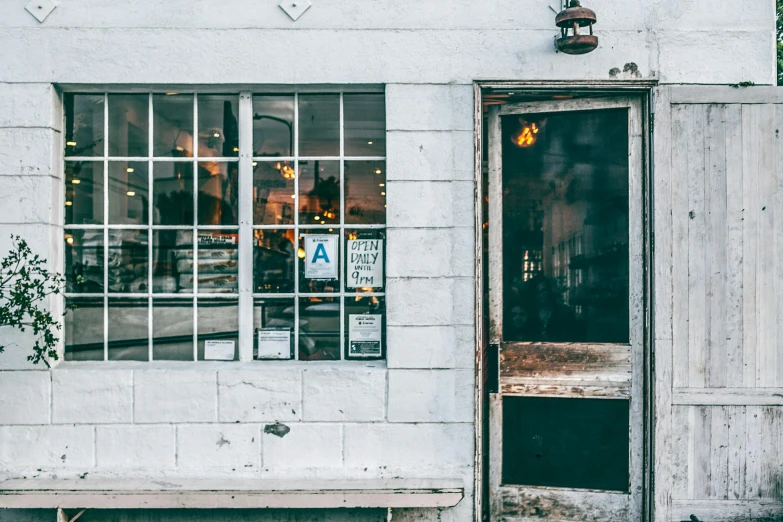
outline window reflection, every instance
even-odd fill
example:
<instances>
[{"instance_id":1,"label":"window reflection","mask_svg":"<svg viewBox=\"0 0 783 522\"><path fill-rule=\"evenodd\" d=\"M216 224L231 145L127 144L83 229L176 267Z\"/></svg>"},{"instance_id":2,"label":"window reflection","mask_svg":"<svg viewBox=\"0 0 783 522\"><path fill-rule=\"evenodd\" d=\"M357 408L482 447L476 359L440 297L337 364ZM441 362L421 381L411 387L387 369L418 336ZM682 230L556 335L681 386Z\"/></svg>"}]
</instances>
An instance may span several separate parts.
<instances>
[{"instance_id":1,"label":"window reflection","mask_svg":"<svg viewBox=\"0 0 783 522\"><path fill-rule=\"evenodd\" d=\"M238 241L238 230L198 230L198 293L236 293L238 289L238 262L239 258ZM192 285L194 274L191 266L190 273L180 272L180 279L184 279ZM178 264L178 268L182 268L182 264ZM183 287L189 283L183 283Z\"/></svg>"},{"instance_id":2,"label":"window reflection","mask_svg":"<svg viewBox=\"0 0 783 522\"><path fill-rule=\"evenodd\" d=\"M149 357L148 332L148 299L118 299L110 298L108 304L108 322L111 326L108 330L108 360L126 360L147 361Z\"/></svg>"},{"instance_id":3,"label":"window reflection","mask_svg":"<svg viewBox=\"0 0 783 522\"><path fill-rule=\"evenodd\" d=\"M153 223L163 225L192 225L194 201L193 194L193 164L189 162L154 162L153 167Z\"/></svg>"},{"instance_id":4,"label":"window reflection","mask_svg":"<svg viewBox=\"0 0 783 522\"><path fill-rule=\"evenodd\" d=\"M504 339L509 340L563 342L629 342L628 247L628 131L626 110L599 111L543 114L522 118L515 116L503 117L503 227Z\"/></svg>"},{"instance_id":5,"label":"window reflection","mask_svg":"<svg viewBox=\"0 0 783 522\"><path fill-rule=\"evenodd\" d=\"M104 94L72 94L66 93L63 98L66 125L65 136L65 156L103 156L104 150Z\"/></svg>"},{"instance_id":6,"label":"window reflection","mask_svg":"<svg viewBox=\"0 0 783 522\"><path fill-rule=\"evenodd\" d=\"M197 307L198 315L198 345L197 350L198 360L238 360L238 301L234 299L199 298ZM209 341L221 341L233 343L233 356L228 359L219 358L206 349Z\"/></svg>"},{"instance_id":7,"label":"window reflection","mask_svg":"<svg viewBox=\"0 0 783 522\"><path fill-rule=\"evenodd\" d=\"M344 151L346 156L386 156L386 144L385 135L386 127L385 98L384 94L344 94L344 130L345 140Z\"/></svg>"},{"instance_id":8,"label":"window reflection","mask_svg":"<svg viewBox=\"0 0 783 522\"><path fill-rule=\"evenodd\" d=\"M204 225L238 225L238 162L200 162L198 166L199 197L198 202L199 224Z\"/></svg>"},{"instance_id":9,"label":"window reflection","mask_svg":"<svg viewBox=\"0 0 783 522\"><path fill-rule=\"evenodd\" d=\"M308 95L299 95L299 156L340 156L340 95Z\"/></svg>"},{"instance_id":10,"label":"window reflection","mask_svg":"<svg viewBox=\"0 0 783 522\"><path fill-rule=\"evenodd\" d=\"M179 360L194 361L193 338L193 330L194 304L192 299L153 299L153 360Z\"/></svg>"},{"instance_id":11,"label":"window reflection","mask_svg":"<svg viewBox=\"0 0 783 522\"><path fill-rule=\"evenodd\" d=\"M339 307L339 298L325 298L299 298L299 360L340 360L339 342L340 338Z\"/></svg>"},{"instance_id":12,"label":"window reflection","mask_svg":"<svg viewBox=\"0 0 783 522\"><path fill-rule=\"evenodd\" d=\"M254 230L255 243L254 256L254 291L258 293L292 293L294 289L295 265L297 253L294 246L294 229L280 230L264 230Z\"/></svg>"},{"instance_id":13,"label":"window reflection","mask_svg":"<svg viewBox=\"0 0 783 522\"><path fill-rule=\"evenodd\" d=\"M153 146L154 156L161 157L193 157L193 95L187 94L172 94L157 94L153 96Z\"/></svg>"},{"instance_id":14,"label":"window reflection","mask_svg":"<svg viewBox=\"0 0 783 522\"><path fill-rule=\"evenodd\" d=\"M66 230L64 236L66 292L75 293L102 293L104 286L103 268L104 264L104 231L100 229L90 229L88 230Z\"/></svg>"},{"instance_id":15,"label":"window reflection","mask_svg":"<svg viewBox=\"0 0 783 522\"><path fill-rule=\"evenodd\" d=\"M345 203L346 209L345 222L353 224L385 224L386 212L386 194L385 161L346 161L344 169L345 193Z\"/></svg>"},{"instance_id":16,"label":"window reflection","mask_svg":"<svg viewBox=\"0 0 783 522\"><path fill-rule=\"evenodd\" d=\"M148 157L149 125L149 94L133 94L113 95L109 94L108 98L109 136L109 156L122 157Z\"/></svg>"},{"instance_id":17,"label":"window reflection","mask_svg":"<svg viewBox=\"0 0 783 522\"><path fill-rule=\"evenodd\" d=\"M253 163L253 184L254 224L293 224L295 203L294 198L294 187L296 175L293 162L285 161L259 161Z\"/></svg>"},{"instance_id":18,"label":"window reflection","mask_svg":"<svg viewBox=\"0 0 783 522\"><path fill-rule=\"evenodd\" d=\"M136 230L123 230L108 230L108 258L107 262L108 276L108 292L129 293L146 293L148 289L148 230L144 229Z\"/></svg>"},{"instance_id":19,"label":"window reflection","mask_svg":"<svg viewBox=\"0 0 783 522\"><path fill-rule=\"evenodd\" d=\"M198 153L199 157L237 157L239 152L238 119L238 95L198 95L198 132L199 136Z\"/></svg>"},{"instance_id":20,"label":"window reflection","mask_svg":"<svg viewBox=\"0 0 783 522\"><path fill-rule=\"evenodd\" d=\"M290 95L270 95L266 96L253 96L253 156L286 156L290 157L294 155L294 97Z\"/></svg>"},{"instance_id":21,"label":"window reflection","mask_svg":"<svg viewBox=\"0 0 783 522\"><path fill-rule=\"evenodd\" d=\"M94 298L95 297L83 298L66 298L66 307L76 306L74 310L68 310L64 318L64 354L65 360L104 360L104 328L103 309L104 301L102 297Z\"/></svg>"},{"instance_id":22,"label":"window reflection","mask_svg":"<svg viewBox=\"0 0 783 522\"><path fill-rule=\"evenodd\" d=\"M299 161L299 196L298 200L300 225L339 224L340 220L340 166L339 161Z\"/></svg>"},{"instance_id":23,"label":"window reflection","mask_svg":"<svg viewBox=\"0 0 783 522\"><path fill-rule=\"evenodd\" d=\"M104 206L104 162L67 162L65 164L65 224L81 225L86 224L103 224Z\"/></svg>"},{"instance_id":24,"label":"window reflection","mask_svg":"<svg viewBox=\"0 0 783 522\"><path fill-rule=\"evenodd\" d=\"M192 278L188 278L186 274L193 274L193 234L191 230L155 230L153 236L153 272L152 289L154 293L188 293L193 291L193 285Z\"/></svg>"},{"instance_id":25,"label":"window reflection","mask_svg":"<svg viewBox=\"0 0 783 522\"><path fill-rule=\"evenodd\" d=\"M148 224L148 162L141 162L110 161L109 166L109 224Z\"/></svg>"}]
</instances>

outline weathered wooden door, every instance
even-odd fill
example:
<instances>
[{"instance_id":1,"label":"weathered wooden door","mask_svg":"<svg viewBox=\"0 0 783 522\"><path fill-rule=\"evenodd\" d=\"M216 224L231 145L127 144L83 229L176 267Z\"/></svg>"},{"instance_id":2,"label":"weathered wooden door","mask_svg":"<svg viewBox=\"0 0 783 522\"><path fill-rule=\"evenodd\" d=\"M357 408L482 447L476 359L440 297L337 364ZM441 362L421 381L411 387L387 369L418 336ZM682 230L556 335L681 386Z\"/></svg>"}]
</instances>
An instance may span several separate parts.
<instances>
[{"instance_id":1,"label":"weathered wooden door","mask_svg":"<svg viewBox=\"0 0 783 522\"><path fill-rule=\"evenodd\" d=\"M644 267L642 131L641 101L630 98L597 98L500 105L489 107L489 240L490 344L499 351L498 392L490 394L490 513L495 521L566 521L639 522L642 518L643 393Z\"/></svg>"}]
</instances>

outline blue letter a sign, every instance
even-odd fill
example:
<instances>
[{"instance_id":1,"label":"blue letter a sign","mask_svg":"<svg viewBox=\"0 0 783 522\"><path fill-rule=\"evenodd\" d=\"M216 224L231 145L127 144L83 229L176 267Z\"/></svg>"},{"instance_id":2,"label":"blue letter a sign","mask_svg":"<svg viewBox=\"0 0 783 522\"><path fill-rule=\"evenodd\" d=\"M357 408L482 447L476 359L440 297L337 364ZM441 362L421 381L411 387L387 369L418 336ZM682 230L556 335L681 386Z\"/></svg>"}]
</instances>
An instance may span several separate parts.
<instances>
[{"instance_id":1,"label":"blue letter a sign","mask_svg":"<svg viewBox=\"0 0 783 522\"><path fill-rule=\"evenodd\" d=\"M316 250L311 263L315 264L320 258L326 263L330 263L330 261L323 243L319 243L316 248Z\"/></svg>"}]
</instances>

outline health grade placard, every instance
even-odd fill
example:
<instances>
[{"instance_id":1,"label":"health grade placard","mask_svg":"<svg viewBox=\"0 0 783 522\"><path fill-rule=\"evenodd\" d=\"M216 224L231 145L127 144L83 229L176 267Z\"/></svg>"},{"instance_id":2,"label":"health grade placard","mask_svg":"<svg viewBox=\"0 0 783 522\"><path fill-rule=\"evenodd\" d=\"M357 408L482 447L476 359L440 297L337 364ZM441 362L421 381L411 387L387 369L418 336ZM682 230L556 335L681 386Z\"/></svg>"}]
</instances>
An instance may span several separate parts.
<instances>
[{"instance_id":1,"label":"health grade placard","mask_svg":"<svg viewBox=\"0 0 783 522\"><path fill-rule=\"evenodd\" d=\"M358 239L347 241L346 256L347 284L347 288L383 288L383 266L384 260L382 239Z\"/></svg>"},{"instance_id":2,"label":"health grade placard","mask_svg":"<svg viewBox=\"0 0 783 522\"><path fill-rule=\"evenodd\" d=\"M338 241L338 235L304 235L305 253L305 279L337 279L338 275L338 255L337 251Z\"/></svg>"}]
</instances>

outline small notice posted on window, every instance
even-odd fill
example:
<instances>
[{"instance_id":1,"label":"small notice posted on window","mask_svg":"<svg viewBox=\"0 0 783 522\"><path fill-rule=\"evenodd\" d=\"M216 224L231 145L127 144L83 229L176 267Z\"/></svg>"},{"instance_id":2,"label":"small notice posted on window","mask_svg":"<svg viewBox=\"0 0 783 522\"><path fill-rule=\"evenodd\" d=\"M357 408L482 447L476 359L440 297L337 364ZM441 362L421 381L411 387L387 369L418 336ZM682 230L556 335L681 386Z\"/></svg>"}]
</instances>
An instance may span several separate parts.
<instances>
[{"instance_id":1,"label":"small notice posted on window","mask_svg":"<svg viewBox=\"0 0 783 522\"><path fill-rule=\"evenodd\" d=\"M346 254L347 261L346 265L347 283L347 288L383 288L383 239L358 239L347 241Z\"/></svg>"},{"instance_id":2,"label":"small notice posted on window","mask_svg":"<svg viewBox=\"0 0 783 522\"><path fill-rule=\"evenodd\" d=\"M226 360L230 361L234 359L235 349L235 341L211 340L205 341L204 358L206 360Z\"/></svg>"},{"instance_id":3,"label":"small notice posted on window","mask_svg":"<svg viewBox=\"0 0 783 522\"><path fill-rule=\"evenodd\" d=\"M338 257L337 253L338 239L337 235L304 235L305 253L305 279L337 279L338 275Z\"/></svg>"},{"instance_id":4,"label":"small notice posted on window","mask_svg":"<svg viewBox=\"0 0 783 522\"><path fill-rule=\"evenodd\" d=\"M378 357L382 355L381 341L382 327L382 315L378 314L349 314L349 356L358 357Z\"/></svg>"},{"instance_id":5,"label":"small notice posted on window","mask_svg":"<svg viewBox=\"0 0 783 522\"><path fill-rule=\"evenodd\" d=\"M256 359L290 359L292 350L292 337L290 328L262 328L257 330L257 340Z\"/></svg>"}]
</instances>

